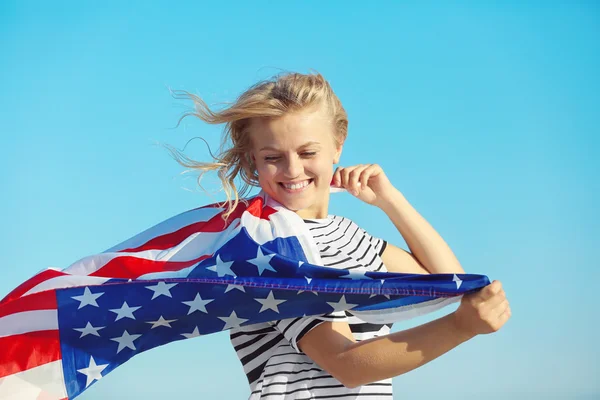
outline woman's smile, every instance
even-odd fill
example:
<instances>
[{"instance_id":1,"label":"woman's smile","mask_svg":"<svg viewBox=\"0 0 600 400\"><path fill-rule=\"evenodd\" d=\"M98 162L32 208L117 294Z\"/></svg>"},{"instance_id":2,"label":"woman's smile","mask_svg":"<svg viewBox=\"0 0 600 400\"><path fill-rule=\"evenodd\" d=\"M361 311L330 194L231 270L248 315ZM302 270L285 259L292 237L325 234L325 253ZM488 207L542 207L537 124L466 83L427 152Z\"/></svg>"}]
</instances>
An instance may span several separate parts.
<instances>
[{"instance_id":1,"label":"woman's smile","mask_svg":"<svg viewBox=\"0 0 600 400\"><path fill-rule=\"evenodd\" d=\"M313 183L314 179L310 179L301 181L289 182L284 183L279 181L279 185L285 192L290 193L299 193L304 191L308 189Z\"/></svg>"}]
</instances>

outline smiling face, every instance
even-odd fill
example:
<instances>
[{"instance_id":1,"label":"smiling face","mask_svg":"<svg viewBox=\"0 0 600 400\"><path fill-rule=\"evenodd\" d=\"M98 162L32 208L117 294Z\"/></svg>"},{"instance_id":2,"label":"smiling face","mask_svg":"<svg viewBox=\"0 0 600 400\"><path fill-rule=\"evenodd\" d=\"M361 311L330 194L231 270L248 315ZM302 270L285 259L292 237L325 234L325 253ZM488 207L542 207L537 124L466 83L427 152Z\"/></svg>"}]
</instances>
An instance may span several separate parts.
<instances>
[{"instance_id":1,"label":"smiling face","mask_svg":"<svg viewBox=\"0 0 600 400\"><path fill-rule=\"evenodd\" d=\"M250 126L250 131L252 159L257 171L260 186L265 192L284 206L298 214L303 218L325 218L327 214L330 191L329 189L334 170L333 165L338 162L343 147L336 145L333 127L325 106L315 110L306 110L287 114L281 117L254 119Z\"/></svg>"}]
</instances>

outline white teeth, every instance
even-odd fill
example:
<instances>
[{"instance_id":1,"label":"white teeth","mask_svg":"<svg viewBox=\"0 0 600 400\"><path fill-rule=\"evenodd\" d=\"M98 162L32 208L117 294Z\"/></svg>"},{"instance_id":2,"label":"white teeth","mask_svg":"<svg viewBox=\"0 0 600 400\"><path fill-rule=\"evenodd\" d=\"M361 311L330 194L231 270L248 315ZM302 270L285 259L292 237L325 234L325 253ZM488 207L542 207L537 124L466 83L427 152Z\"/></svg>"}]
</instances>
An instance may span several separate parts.
<instances>
[{"instance_id":1,"label":"white teeth","mask_svg":"<svg viewBox=\"0 0 600 400\"><path fill-rule=\"evenodd\" d=\"M297 184L282 184L288 189L289 189L293 190L302 188L308 185L309 183L308 179L307 181L302 182Z\"/></svg>"}]
</instances>

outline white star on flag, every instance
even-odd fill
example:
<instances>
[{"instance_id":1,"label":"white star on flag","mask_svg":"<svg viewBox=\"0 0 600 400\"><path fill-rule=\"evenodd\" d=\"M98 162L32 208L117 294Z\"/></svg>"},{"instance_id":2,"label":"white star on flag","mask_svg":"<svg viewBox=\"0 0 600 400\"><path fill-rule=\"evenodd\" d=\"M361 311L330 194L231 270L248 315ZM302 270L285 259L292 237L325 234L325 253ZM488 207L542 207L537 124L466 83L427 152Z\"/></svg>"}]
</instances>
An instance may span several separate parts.
<instances>
[{"instance_id":1,"label":"white star on flag","mask_svg":"<svg viewBox=\"0 0 600 400\"><path fill-rule=\"evenodd\" d=\"M379 294L383 296L384 296L389 299L390 299L390 295L388 294ZM371 294L369 298L371 298L379 295L377 294Z\"/></svg>"},{"instance_id":2,"label":"white star on flag","mask_svg":"<svg viewBox=\"0 0 600 400\"><path fill-rule=\"evenodd\" d=\"M176 319L172 320L165 320L162 315L161 315L157 321L148 321L145 323L152 324L153 324L151 328L152 329L153 329L160 326L165 326L171 328L172 328L170 324L172 322L176 321Z\"/></svg>"},{"instance_id":3,"label":"white star on flag","mask_svg":"<svg viewBox=\"0 0 600 400\"><path fill-rule=\"evenodd\" d=\"M106 328L104 327L93 327L90 322L87 322L86 326L83 328L72 328L75 330L81 332L81 334L80 338L81 338L89 334L94 335L100 337L98 330Z\"/></svg>"},{"instance_id":4,"label":"white star on flag","mask_svg":"<svg viewBox=\"0 0 600 400\"><path fill-rule=\"evenodd\" d=\"M358 269L351 272L350 272L346 275L341 276L338 278L349 278L352 280L370 279L374 279L370 277L365 275L365 273L369 271L367 270L358 270Z\"/></svg>"},{"instance_id":5,"label":"white star on flag","mask_svg":"<svg viewBox=\"0 0 600 400\"><path fill-rule=\"evenodd\" d=\"M216 262L216 264L210 267L207 267L206 269L214 271L217 273L218 277L222 277L226 275L230 275L234 277L236 277L236 276L231 269L231 265L235 262L233 261L225 262L221 260L220 255L217 255Z\"/></svg>"},{"instance_id":6,"label":"white star on flag","mask_svg":"<svg viewBox=\"0 0 600 400\"><path fill-rule=\"evenodd\" d=\"M181 335L189 339L192 338L200 336L202 336L199 332L198 327L196 326L192 333L182 333Z\"/></svg>"},{"instance_id":7,"label":"white star on flag","mask_svg":"<svg viewBox=\"0 0 600 400\"><path fill-rule=\"evenodd\" d=\"M125 301L120 309L113 309L109 310L117 314L115 321L117 321L124 317L130 318L135 320L136 319L133 315L133 311L134 312L140 308L141 308L141 306L135 307L129 307L126 301Z\"/></svg>"},{"instance_id":8,"label":"white star on flag","mask_svg":"<svg viewBox=\"0 0 600 400\"><path fill-rule=\"evenodd\" d=\"M195 298L191 301L187 301L181 302L191 307L188 311L188 315L197 310L206 313L208 313L206 307L207 304L211 303L215 299L211 299L203 300L201 297L199 293L197 293Z\"/></svg>"},{"instance_id":9,"label":"white star on flag","mask_svg":"<svg viewBox=\"0 0 600 400\"><path fill-rule=\"evenodd\" d=\"M92 356L88 368L78 369L77 372L81 373L87 376L86 385L86 389L94 380L98 380L102 378L102 371L110 364L96 365L95 361Z\"/></svg>"},{"instance_id":10,"label":"white star on flag","mask_svg":"<svg viewBox=\"0 0 600 400\"><path fill-rule=\"evenodd\" d=\"M81 302L80 303L79 307L77 308L80 309L87 305L91 305L97 307L99 307L96 301L96 299L103 295L104 293L102 292L93 294L88 287L85 287L84 292L84 294L80 296L73 296L72 298Z\"/></svg>"},{"instance_id":11,"label":"white star on flag","mask_svg":"<svg viewBox=\"0 0 600 400\"><path fill-rule=\"evenodd\" d=\"M318 295L318 292L314 291L310 291L300 290L296 293L299 294L300 294L304 292L316 294L314 295Z\"/></svg>"},{"instance_id":12,"label":"white star on flag","mask_svg":"<svg viewBox=\"0 0 600 400\"><path fill-rule=\"evenodd\" d=\"M308 284L310 284L313 278L311 278L307 276L303 277L306 279ZM297 294L300 294L304 292L306 290L299 290ZM317 295L319 294L315 291L309 291ZM300 263L303 263L301 260ZM309 292L308 290L307 292Z\"/></svg>"},{"instance_id":13,"label":"white star on flag","mask_svg":"<svg viewBox=\"0 0 600 400\"><path fill-rule=\"evenodd\" d=\"M235 311L232 311L231 315L228 317L217 317L220 319L224 321L225 325L222 329L222 330L226 330L229 328L231 328L239 326L243 323L249 320L245 319L242 319L237 317Z\"/></svg>"},{"instance_id":14,"label":"white star on flag","mask_svg":"<svg viewBox=\"0 0 600 400\"><path fill-rule=\"evenodd\" d=\"M275 255L275 253L272 253L265 255L262 251L261 247L259 245L256 258L246 261L254 265L258 268L259 277L261 276L265 270L269 270L273 272L278 272L270 265L270 261Z\"/></svg>"},{"instance_id":15,"label":"white star on flag","mask_svg":"<svg viewBox=\"0 0 600 400\"><path fill-rule=\"evenodd\" d=\"M133 341L137 339L142 335L138 334L134 334L134 335L129 334L127 330L126 329L121 337L119 337L111 338L110 340L117 342L118 342L118 346L117 353L118 353L123 349L126 347L132 349L132 350L136 350L135 346L133 342Z\"/></svg>"},{"instance_id":16,"label":"white star on flag","mask_svg":"<svg viewBox=\"0 0 600 400\"><path fill-rule=\"evenodd\" d=\"M458 289L459 289L462 283L462 280L455 274L454 273L453 281L456 282L457 288Z\"/></svg>"},{"instance_id":17,"label":"white star on flag","mask_svg":"<svg viewBox=\"0 0 600 400\"><path fill-rule=\"evenodd\" d=\"M153 291L154 292L151 300L152 300L161 295L162 295L173 298L170 292L170 289L177 285L177 283L168 284L162 281L157 283L157 285L153 286L146 286L146 288Z\"/></svg>"},{"instance_id":18,"label":"white star on flag","mask_svg":"<svg viewBox=\"0 0 600 400\"><path fill-rule=\"evenodd\" d=\"M269 309L271 309L278 313L279 313L278 306L279 304L284 302L288 300L277 300L275 299L272 291L270 291L268 295L265 299L256 298L254 299L262 304L262 306L259 312L259 313Z\"/></svg>"},{"instance_id":19,"label":"white star on flag","mask_svg":"<svg viewBox=\"0 0 600 400\"><path fill-rule=\"evenodd\" d=\"M241 285L228 284L228 285L224 293L226 293L234 289L239 290L245 293L245 288Z\"/></svg>"},{"instance_id":20,"label":"white star on flag","mask_svg":"<svg viewBox=\"0 0 600 400\"><path fill-rule=\"evenodd\" d=\"M345 295L342 295L342 296L339 302L327 302L330 306L334 308L334 311L340 311L347 310L353 308L359 304L354 304L346 303Z\"/></svg>"}]
</instances>

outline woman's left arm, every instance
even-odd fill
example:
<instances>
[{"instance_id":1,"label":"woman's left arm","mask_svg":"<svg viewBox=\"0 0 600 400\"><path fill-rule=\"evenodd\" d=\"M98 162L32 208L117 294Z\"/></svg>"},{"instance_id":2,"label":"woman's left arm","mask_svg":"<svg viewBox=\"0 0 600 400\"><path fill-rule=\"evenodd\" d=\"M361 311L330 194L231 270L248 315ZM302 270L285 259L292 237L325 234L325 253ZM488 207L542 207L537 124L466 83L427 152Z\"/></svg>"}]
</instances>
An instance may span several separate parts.
<instances>
[{"instance_id":1,"label":"woman's left arm","mask_svg":"<svg viewBox=\"0 0 600 400\"><path fill-rule=\"evenodd\" d=\"M444 240L426 220L420 215L397 189L392 188L389 193L382 194L382 201L378 203L379 208L386 213L406 242L412 254L429 273L465 273L457 258ZM391 246L387 255L389 244L382 256L382 260L390 272L395 272L394 267L396 256L392 255L398 251Z\"/></svg>"},{"instance_id":2,"label":"woman's left arm","mask_svg":"<svg viewBox=\"0 0 600 400\"><path fill-rule=\"evenodd\" d=\"M361 164L349 167L338 167L334 174L333 181L335 186L343 187L359 199L367 203L378 207L384 211L396 227L408 245L411 253L389 244L382 255L382 260L390 272L426 273L424 269L430 273L465 273L452 251L443 239L423 217L416 211L404 197L391 183L379 165L375 164Z\"/></svg>"}]
</instances>

